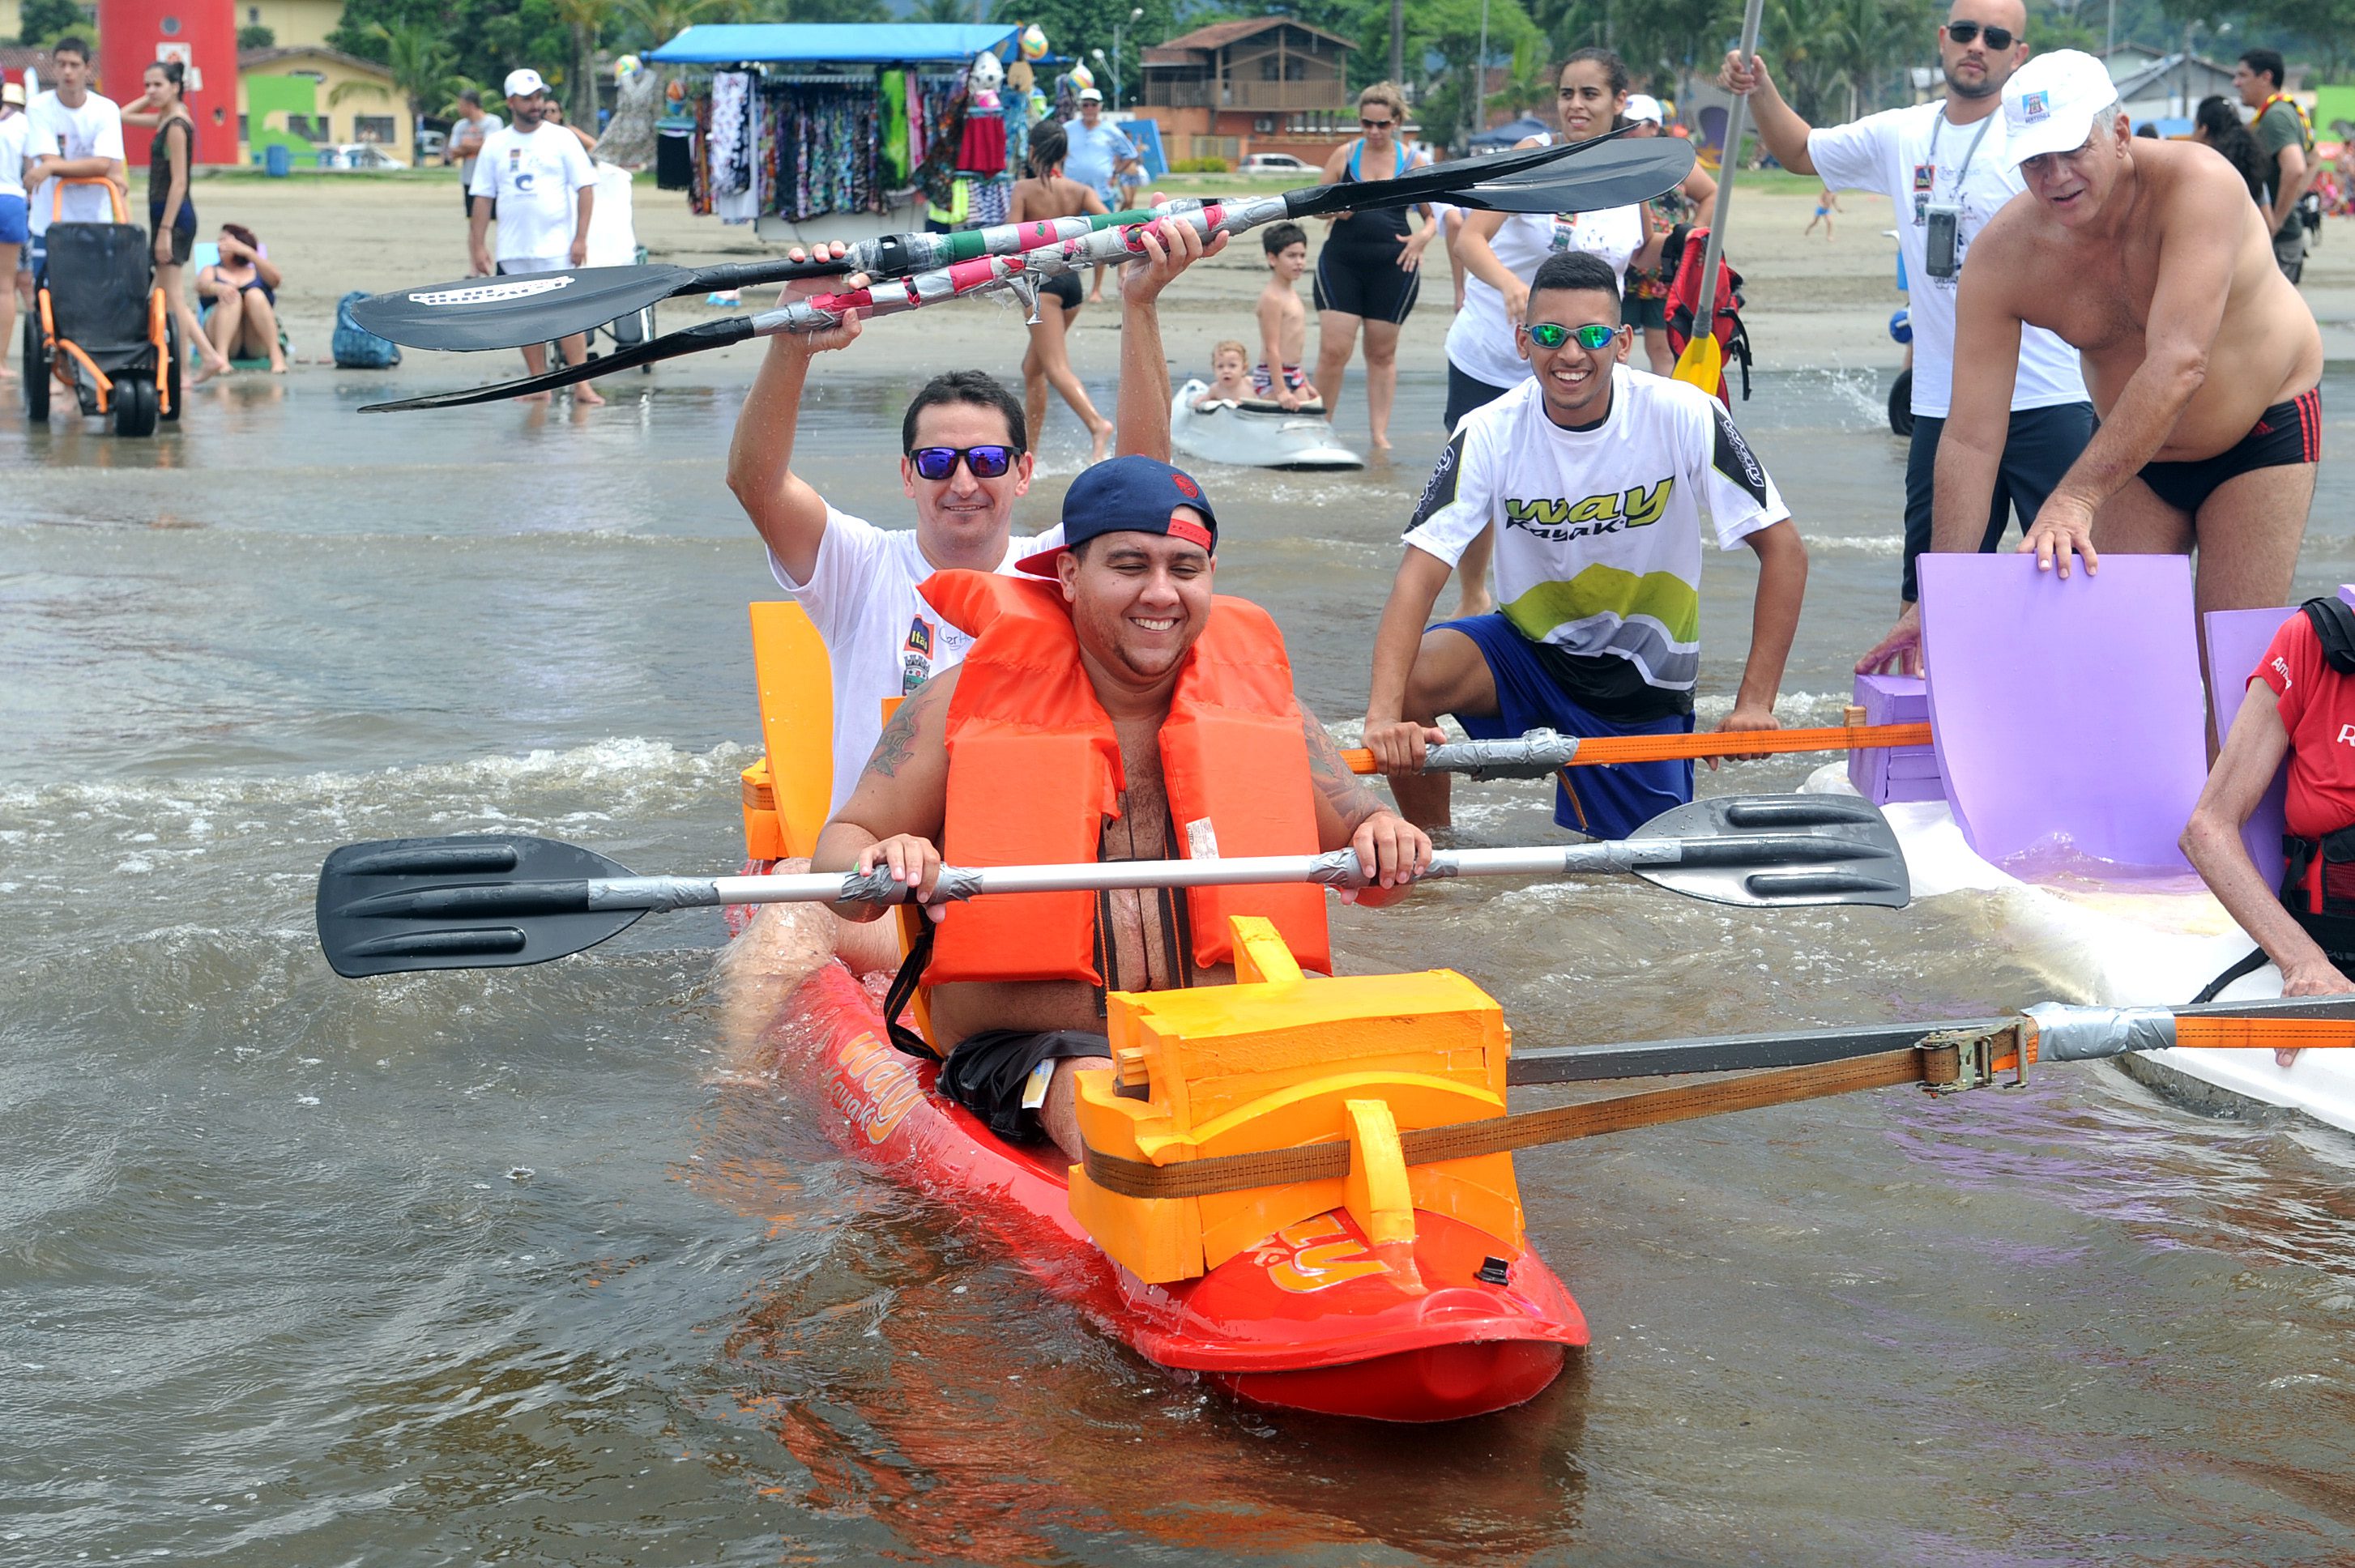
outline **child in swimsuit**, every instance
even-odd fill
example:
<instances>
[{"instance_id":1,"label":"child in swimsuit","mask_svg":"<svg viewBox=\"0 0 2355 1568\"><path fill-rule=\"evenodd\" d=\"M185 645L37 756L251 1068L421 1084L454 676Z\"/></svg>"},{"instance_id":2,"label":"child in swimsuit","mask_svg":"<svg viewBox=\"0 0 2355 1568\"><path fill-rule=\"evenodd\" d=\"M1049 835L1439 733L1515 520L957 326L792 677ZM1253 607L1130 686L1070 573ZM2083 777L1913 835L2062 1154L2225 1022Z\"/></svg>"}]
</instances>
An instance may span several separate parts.
<instances>
[{"instance_id":1,"label":"child in swimsuit","mask_svg":"<svg viewBox=\"0 0 2355 1568\"><path fill-rule=\"evenodd\" d=\"M1271 276L1257 303L1263 357L1252 373L1252 386L1260 397L1272 397L1288 411L1320 398L1302 369L1305 343L1305 312L1296 294L1296 283L1308 269L1306 235L1298 224L1286 222L1271 225L1263 233L1263 248ZM1277 381L1274 366L1281 366L1281 387Z\"/></svg>"},{"instance_id":2,"label":"child in swimsuit","mask_svg":"<svg viewBox=\"0 0 2355 1568\"><path fill-rule=\"evenodd\" d=\"M1196 411L1206 410L1223 401L1241 402L1257 396L1254 378L1249 369L1249 351L1242 343L1233 340L1222 340L1214 345L1212 362L1213 378L1203 397L1195 403Z\"/></svg>"}]
</instances>

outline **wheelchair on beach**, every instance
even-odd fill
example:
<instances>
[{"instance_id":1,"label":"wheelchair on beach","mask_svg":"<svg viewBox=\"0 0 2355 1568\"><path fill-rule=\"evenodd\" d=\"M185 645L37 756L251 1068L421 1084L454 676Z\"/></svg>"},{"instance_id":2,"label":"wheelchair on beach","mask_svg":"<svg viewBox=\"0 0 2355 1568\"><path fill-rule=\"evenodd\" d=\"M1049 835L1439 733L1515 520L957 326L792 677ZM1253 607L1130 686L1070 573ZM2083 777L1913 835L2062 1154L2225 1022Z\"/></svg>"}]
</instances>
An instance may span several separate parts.
<instances>
[{"instance_id":1,"label":"wheelchair on beach","mask_svg":"<svg viewBox=\"0 0 2355 1568\"><path fill-rule=\"evenodd\" d=\"M155 280L149 231L129 222L123 195L109 180L88 177L59 181L46 238L47 258L34 281L34 298L23 329L23 380L27 415L34 421L48 421L53 392L69 387L82 415L111 416L118 436L152 437L159 420L177 420L181 406L180 344L169 304ZM69 222L60 220L65 185L102 185L110 195L114 222Z\"/></svg>"}]
</instances>

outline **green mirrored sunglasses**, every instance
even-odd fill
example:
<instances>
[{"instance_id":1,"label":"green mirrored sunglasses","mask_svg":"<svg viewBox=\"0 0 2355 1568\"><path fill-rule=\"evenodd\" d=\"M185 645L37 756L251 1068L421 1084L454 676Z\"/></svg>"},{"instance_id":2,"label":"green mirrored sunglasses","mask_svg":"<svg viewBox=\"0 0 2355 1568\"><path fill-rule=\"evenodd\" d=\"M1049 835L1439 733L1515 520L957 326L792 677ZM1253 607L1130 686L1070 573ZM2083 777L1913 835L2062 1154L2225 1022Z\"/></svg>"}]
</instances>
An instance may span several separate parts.
<instances>
[{"instance_id":1,"label":"green mirrored sunglasses","mask_svg":"<svg viewBox=\"0 0 2355 1568\"><path fill-rule=\"evenodd\" d=\"M1527 324L1524 329L1537 345L1550 350L1561 348L1573 337L1583 349L1597 352L1611 344L1619 330L1614 326L1593 323L1572 328L1550 322Z\"/></svg>"}]
</instances>

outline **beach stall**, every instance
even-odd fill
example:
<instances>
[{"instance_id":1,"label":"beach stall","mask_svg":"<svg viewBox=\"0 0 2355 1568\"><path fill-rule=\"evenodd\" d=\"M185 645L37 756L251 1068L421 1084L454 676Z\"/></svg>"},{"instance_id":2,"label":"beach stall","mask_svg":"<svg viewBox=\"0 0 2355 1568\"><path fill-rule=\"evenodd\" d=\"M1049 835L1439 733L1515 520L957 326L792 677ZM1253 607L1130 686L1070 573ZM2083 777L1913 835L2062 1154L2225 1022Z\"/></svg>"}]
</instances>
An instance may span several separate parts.
<instances>
[{"instance_id":1,"label":"beach stall","mask_svg":"<svg viewBox=\"0 0 2355 1568\"><path fill-rule=\"evenodd\" d=\"M692 26L645 58L654 64L687 69L678 110L689 121L687 192L691 209L732 224L750 224L760 238L782 243L857 238L922 228L926 221L1000 221L1027 141L1028 115L1005 111L997 86L1020 54L1018 26L913 24L726 24ZM986 55L996 63L975 77L975 62Z\"/></svg>"}]
</instances>

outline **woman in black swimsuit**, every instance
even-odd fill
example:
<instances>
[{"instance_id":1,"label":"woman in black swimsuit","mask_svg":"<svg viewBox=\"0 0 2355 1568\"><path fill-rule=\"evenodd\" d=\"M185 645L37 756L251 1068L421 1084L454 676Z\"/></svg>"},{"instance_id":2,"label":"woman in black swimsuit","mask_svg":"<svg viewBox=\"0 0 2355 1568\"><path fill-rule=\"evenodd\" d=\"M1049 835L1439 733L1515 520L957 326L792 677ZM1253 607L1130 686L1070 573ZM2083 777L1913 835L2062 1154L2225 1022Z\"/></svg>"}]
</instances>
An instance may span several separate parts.
<instances>
[{"instance_id":1,"label":"woman in black swimsuit","mask_svg":"<svg viewBox=\"0 0 2355 1568\"><path fill-rule=\"evenodd\" d=\"M1396 350L1400 329L1417 299L1423 250L1437 232L1426 204L1421 228L1411 228L1406 211L1394 208L1336 215L1317 261L1313 291L1319 315L1319 356L1314 385L1322 390L1330 418L1362 323L1364 331L1369 441L1376 450L1389 450L1387 430L1396 387ZM1364 89L1358 102L1362 136L1336 151L1325 168L1322 184L1392 180L1405 173L1412 159L1400 138L1405 119L1402 93L1386 81Z\"/></svg>"},{"instance_id":2,"label":"woman in black swimsuit","mask_svg":"<svg viewBox=\"0 0 2355 1568\"><path fill-rule=\"evenodd\" d=\"M213 304L212 313L207 326L217 350L226 356L268 357L272 373L283 375L287 367L275 315L275 289L282 283L282 272L261 253L260 240L249 228L225 223L219 231L219 260L199 270L197 291ZM212 373L208 366L197 379Z\"/></svg>"},{"instance_id":3,"label":"woman in black swimsuit","mask_svg":"<svg viewBox=\"0 0 2355 1568\"><path fill-rule=\"evenodd\" d=\"M182 270L190 257L197 218L188 192L196 124L182 98L185 66L177 59L156 62L144 69L144 98L122 112L126 124L155 129L149 154L148 204L155 279L176 319L183 342L197 345L208 374L227 370L229 365L204 334L182 281Z\"/></svg>"},{"instance_id":4,"label":"woman in black swimsuit","mask_svg":"<svg viewBox=\"0 0 2355 1568\"><path fill-rule=\"evenodd\" d=\"M1032 448L1037 450L1046 412L1048 388L1051 385L1087 428L1092 440L1091 463L1105 458L1115 426L1097 411L1071 366L1066 335L1083 302L1078 274L1066 272L1049 277L1040 286L1037 323L1029 326L1029 346L1023 363L1026 415ZM1098 192L1060 175L1068 142L1060 126L1049 122L1033 130L1027 155L1030 176L1016 183L1009 196L1007 222L1036 221L1109 212Z\"/></svg>"}]
</instances>

